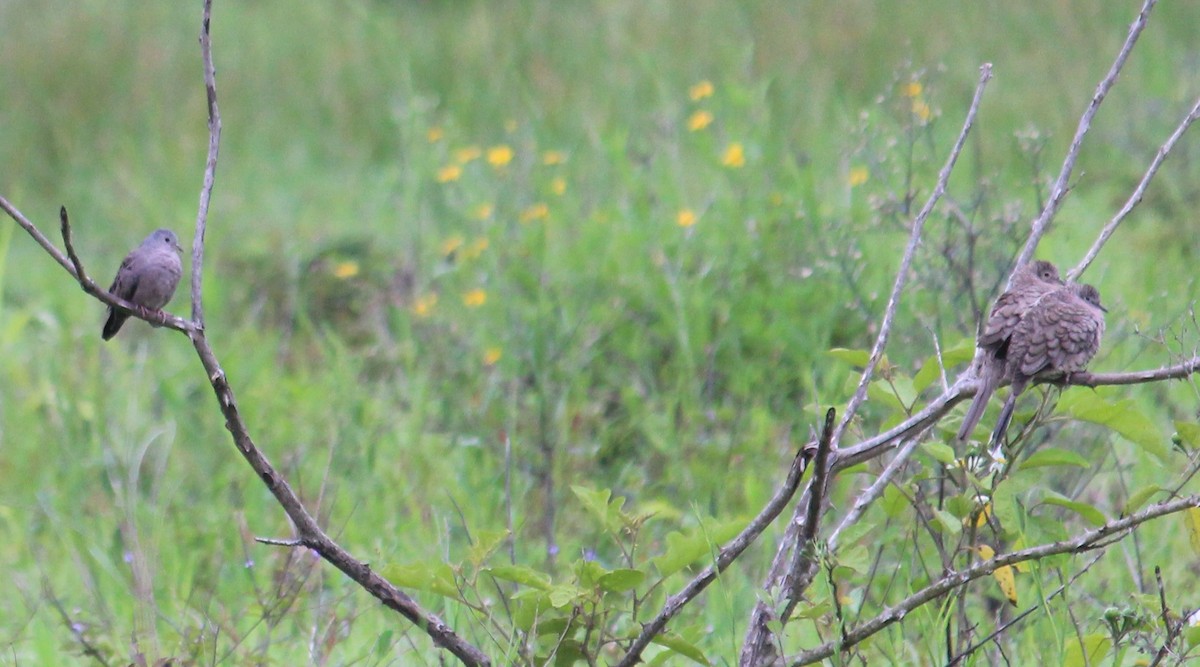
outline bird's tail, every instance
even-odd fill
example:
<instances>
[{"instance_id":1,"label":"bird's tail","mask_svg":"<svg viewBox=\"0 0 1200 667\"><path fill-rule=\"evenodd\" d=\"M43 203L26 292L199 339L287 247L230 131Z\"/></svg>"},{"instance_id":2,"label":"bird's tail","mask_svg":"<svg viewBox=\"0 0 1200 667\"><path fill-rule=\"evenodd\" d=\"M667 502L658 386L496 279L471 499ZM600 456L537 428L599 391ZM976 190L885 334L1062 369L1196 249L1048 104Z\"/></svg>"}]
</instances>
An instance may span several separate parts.
<instances>
[{"instance_id":1,"label":"bird's tail","mask_svg":"<svg viewBox=\"0 0 1200 667\"><path fill-rule=\"evenodd\" d=\"M978 389L964 417L956 438L961 443L965 443L984 414L988 402L998 385L1000 374L996 364L984 362L981 366Z\"/></svg>"},{"instance_id":2,"label":"bird's tail","mask_svg":"<svg viewBox=\"0 0 1200 667\"><path fill-rule=\"evenodd\" d=\"M120 329L129 315L117 311L112 308L103 328L102 339L106 341L112 338Z\"/></svg>"},{"instance_id":3,"label":"bird's tail","mask_svg":"<svg viewBox=\"0 0 1200 667\"><path fill-rule=\"evenodd\" d=\"M1007 399L1002 408L996 425L991 438L991 446L996 449L1001 445L1007 429L1011 421L1019 392L1014 391Z\"/></svg>"}]
</instances>

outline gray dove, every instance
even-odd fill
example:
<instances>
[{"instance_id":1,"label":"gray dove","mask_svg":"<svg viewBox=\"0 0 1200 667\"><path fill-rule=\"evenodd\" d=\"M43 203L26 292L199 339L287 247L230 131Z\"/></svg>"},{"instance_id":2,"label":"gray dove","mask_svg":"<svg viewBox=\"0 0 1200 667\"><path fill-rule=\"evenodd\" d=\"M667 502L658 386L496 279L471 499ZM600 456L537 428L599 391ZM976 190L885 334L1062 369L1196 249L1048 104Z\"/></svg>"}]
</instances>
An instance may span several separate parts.
<instances>
[{"instance_id":1,"label":"gray dove","mask_svg":"<svg viewBox=\"0 0 1200 667\"><path fill-rule=\"evenodd\" d=\"M1006 371L1012 381L1012 392L1002 408L998 422L992 436L992 441L996 446L1000 443L1011 420L1017 399L1035 377L1065 376L1083 370L1098 351L1105 328L1104 314L1106 310L1101 304L1099 292L1094 286L1073 283L1057 289L1039 300L1025 315L1012 335L1009 347Z\"/></svg>"},{"instance_id":2,"label":"gray dove","mask_svg":"<svg viewBox=\"0 0 1200 667\"><path fill-rule=\"evenodd\" d=\"M957 435L959 442L965 442L983 415L990 397L995 391L1004 375L1012 336L1025 314L1041 298L1063 285L1056 267L1048 261L1038 260L1022 266L1013 275L1011 287L999 296L977 341L977 347L980 351L978 372L979 386L974 398L964 417Z\"/></svg>"},{"instance_id":3,"label":"gray dove","mask_svg":"<svg viewBox=\"0 0 1200 667\"><path fill-rule=\"evenodd\" d=\"M125 257L109 290L112 294L149 311L161 310L171 299L182 275L181 253L182 249L174 232L167 229L158 229L152 233L135 249ZM129 316L126 312L109 307L108 317L103 329L102 338L108 340L115 336Z\"/></svg>"}]
</instances>

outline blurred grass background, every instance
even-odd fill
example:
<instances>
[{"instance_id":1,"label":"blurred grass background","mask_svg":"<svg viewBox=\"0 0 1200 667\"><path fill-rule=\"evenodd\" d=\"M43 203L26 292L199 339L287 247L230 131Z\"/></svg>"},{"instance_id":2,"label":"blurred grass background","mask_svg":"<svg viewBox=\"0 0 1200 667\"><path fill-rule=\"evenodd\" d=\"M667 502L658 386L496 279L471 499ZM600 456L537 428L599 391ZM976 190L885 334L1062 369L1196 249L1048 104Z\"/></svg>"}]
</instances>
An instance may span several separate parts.
<instances>
[{"instance_id":1,"label":"blurred grass background","mask_svg":"<svg viewBox=\"0 0 1200 667\"><path fill-rule=\"evenodd\" d=\"M291 3L261 0L216 4L213 29L224 136L209 227L205 301L210 333L258 442L350 550L373 563L460 558L472 531L514 524L518 560L548 568L589 550L614 557L572 504L569 484L603 486L664 512L644 549L700 516L748 516L768 497L821 409L847 400L847 368L824 355L830 347L868 348L905 238L902 195L910 186L920 206L959 126L983 61L996 69L951 195L980 211L979 249L965 285L946 279L938 257L964 259L931 230L914 292L904 303L891 361L912 369L932 353L931 333L946 347L968 341L1042 195L1045 172L1055 173L1079 115L1111 61L1137 9L1131 2L900 3L469 1ZM235 454L186 341L136 324L107 346L98 339L102 315L13 224L0 225L0 527L10 596L0 603L1 662L53 665L80 655L52 597L106 650L128 658L131 634L148 655L197 655L202 663L433 664L428 642L308 556L255 546L252 536L289 536L282 514ZM102 283L146 230L165 225L186 233L193 224L207 137L198 45L199 3L0 0L0 191L50 233L65 203L87 268ZM1039 255L1071 266L1137 181L1145 165L1200 90L1199 6L1163 2L1098 117L1077 169L1073 193ZM1142 206L1089 273L1108 303L1110 336L1096 368L1115 370L1161 364L1187 344L1161 346L1186 325L1195 291L1197 149L1192 137L1173 155ZM680 628L706 628L705 650L731 661L772 546L754 549ZM1126 389L1164 428L1196 408L1192 383ZM424 597L455 626L466 626L466 610ZM928 106L916 123L905 105L917 97ZM1037 656L1037 630L1022 639ZM1128 474L1153 478L1149 463ZM882 416L867 410L866 433Z\"/></svg>"}]
</instances>

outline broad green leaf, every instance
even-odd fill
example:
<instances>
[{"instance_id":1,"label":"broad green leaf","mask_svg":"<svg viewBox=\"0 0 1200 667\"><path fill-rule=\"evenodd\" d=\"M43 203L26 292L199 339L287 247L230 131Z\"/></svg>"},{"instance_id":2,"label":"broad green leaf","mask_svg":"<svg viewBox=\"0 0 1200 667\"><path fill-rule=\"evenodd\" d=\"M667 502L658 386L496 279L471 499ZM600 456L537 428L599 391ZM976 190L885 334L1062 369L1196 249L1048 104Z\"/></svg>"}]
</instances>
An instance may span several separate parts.
<instances>
[{"instance_id":1,"label":"broad green leaf","mask_svg":"<svg viewBox=\"0 0 1200 667\"><path fill-rule=\"evenodd\" d=\"M1200 448L1200 424L1192 422L1175 421L1174 424L1179 437L1189 448L1194 449Z\"/></svg>"},{"instance_id":2,"label":"broad green leaf","mask_svg":"<svg viewBox=\"0 0 1200 667\"><path fill-rule=\"evenodd\" d=\"M1073 501L1056 493L1048 492L1043 502L1047 504L1059 506L1070 510L1078 514L1083 518L1094 526L1099 526L1104 524L1107 520L1103 513L1091 505L1077 501Z\"/></svg>"},{"instance_id":3,"label":"broad green leaf","mask_svg":"<svg viewBox=\"0 0 1200 667\"><path fill-rule=\"evenodd\" d=\"M448 564L438 561L430 561L407 564L394 564L386 565L380 569L380 574L399 587L428 591L447 597L460 600L459 590L455 583L454 572Z\"/></svg>"},{"instance_id":4,"label":"broad green leaf","mask_svg":"<svg viewBox=\"0 0 1200 667\"><path fill-rule=\"evenodd\" d=\"M608 570L594 560L579 559L574 565L574 570L578 585L584 588L591 588L596 586L602 576L608 573Z\"/></svg>"},{"instance_id":5,"label":"broad green leaf","mask_svg":"<svg viewBox=\"0 0 1200 667\"><path fill-rule=\"evenodd\" d=\"M620 507L624 502L624 497L612 498L610 489L592 489L578 485L573 485L571 489L587 511L600 521L601 526L610 532L618 532L622 527Z\"/></svg>"},{"instance_id":6,"label":"broad green leaf","mask_svg":"<svg viewBox=\"0 0 1200 667\"><path fill-rule=\"evenodd\" d=\"M670 632L665 632L660 634L650 641L654 643L665 647L702 665L711 665L700 649L677 634Z\"/></svg>"},{"instance_id":7,"label":"broad green leaf","mask_svg":"<svg viewBox=\"0 0 1200 667\"><path fill-rule=\"evenodd\" d=\"M803 600L797 607L793 617L799 619L817 619L834 610L833 606L828 597L821 598L812 600Z\"/></svg>"},{"instance_id":8,"label":"broad green leaf","mask_svg":"<svg viewBox=\"0 0 1200 667\"><path fill-rule=\"evenodd\" d=\"M956 455L953 448L943 443L931 441L926 441L919 445L922 450L940 463L947 465L953 464Z\"/></svg>"},{"instance_id":9,"label":"broad green leaf","mask_svg":"<svg viewBox=\"0 0 1200 667\"><path fill-rule=\"evenodd\" d=\"M1056 466L1074 466L1088 469L1092 463L1077 453L1067 450L1055 448L1047 448L1035 452L1019 464L1019 469L1023 470L1041 467Z\"/></svg>"},{"instance_id":10,"label":"broad green leaf","mask_svg":"<svg viewBox=\"0 0 1200 667\"><path fill-rule=\"evenodd\" d=\"M549 592L549 601L554 608L561 609L572 604L585 596L585 592L574 586L566 584L559 584L552 587Z\"/></svg>"},{"instance_id":11,"label":"broad green leaf","mask_svg":"<svg viewBox=\"0 0 1200 667\"><path fill-rule=\"evenodd\" d=\"M945 530L948 534L955 535L961 531L961 520L949 512L944 510L934 510L934 517L935 521L934 525L939 526Z\"/></svg>"},{"instance_id":12,"label":"broad green leaf","mask_svg":"<svg viewBox=\"0 0 1200 667\"><path fill-rule=\"evenodd\" d=\"M1093 634L1078 638L1074 635L1069 636L1064 653L1062 667L1083 667L1087 665L1097 665L1103 663L1103 658L1109 653L1111 646L1111 640L1107 635L1099 634Z\"/></svg>"},{"instance_id":13,"label":"broad green leaf","mask_svg":"<svg viewBox=\"0 0 1200 667\"><path fill-rule=\"evenodd\" d=\"M548 593L541 591L528 590L522 592L527 594L514 596L513 603L513 624L517 629L528 632L532 630L536 623L539 627L548 618L552 618L558 613L551 606Z\"/></svg>"},{"instance_id":14,"label":"broad green leaf","mask_svg":"<svg viewBox=\"0 0 1200 667\"><path fill-rule=\"evenodd\" d=\"M1190 544L1195 554L1200 556L1200 508L1189 508L1183 514L1184 521L1188 532Z\"/></svg>"},{"instance_id":15,"label":"broad green leaf","mask_svg":"<svg viewBox=\"0 0 1200 667\"><path fill-rule=\"evenodd\" d=\"M609 592L618 593L627 591L635 588L643 582L646 576L644 572L634 569L617 569L601 576L599 580L599 584L602 589Z\"/></svg>"},{"instance_id":16,"label":"broad green leaf","mask_svg":"<svg viewBox=\"0 0 1200 667\"><path fill-rule=\"evenodd\" d=\"M881 504L883 510L888 517L894 519L902 515L908 507L908 501L904 494L897 488L893 485L888 485L884 490L882 495Z\"/></svg>"},{"instance_id":17,"label":"broad green leaf","mask_svg":"<svg viewBox=\"0 0 1200 667\"><path fill-rule=\"evenodd\" d=\"M719 522L708 522L707 529L697 528L686 534L678 532L669 533L666 538L667 548L663 554L651 559L662 576L668 576L680 570L701 558L708 557L725 542L735 536L747 524L743 518Z\"/></svg>"},{"instance_id":18,"label":"broad green leaf","mask_svg":"<svg viewBox=\"0 0 1200 667\"><path fill-rule=\"evenodd\" d=\"M501 565L488 568L483 571L499 579L513 582L541 590L549 590L551 586L551 579L549 575L525 566L515 565Z\"/></svg>"},{"instance_id":19,"label":"broad green leaf","mask_svg":"<svg viewBox=\"0 0 1200 667\"><path fill-rule=\"evenodd\" d=\"M490 530L478 531L475 535L475 542L470 548L468 554L468 560L477 568L490 557L509 535L508 530Z\"/></svg>"},{"instance_id":20,"label":"broad green leaf","mask_svg":"<svg viewBox=\"0 0 1200 667\"><path fill-rule=\"evenodd\" d=\"M850 548L838 550L835 560L837 568L845 568L854 572L862 573L868 570L870 565L871 553L865 545L856 545Z\"/></svg>"},{"instance_id":21,"label":"broad green leaf","mask_svg":"<svg viewBox=\"0 0 1200 667\"><path fill-rule=\"evenodd\" d=\"M970 339L962 339L953 347L942 351L941 364L937 355L932 355L925 360L921 368L913 379L914 390L919 393L928 387L941 376L942 363L947 368L951 368L974 358L974 342Z\"/></svg>"},{"instance_id":22,"label":"broad green leaf","mask_svg":"<svg viewBox=\"0 0 1200 667\"><path fill-rule=\"evenodd\" d=\"M1121 511L1122 516L1127 516L1137 511L1152 497L1164 489L1160 486L1152 484L1142 488L1130 495Z\"/></svg>"},{"instance_id":23,"label":"broad green leaf","mask_svg":"<svg viewBox=\"0 0 1200 667\"><path fill-rule=\"evenodd\" d=\"M867 350L855 350L843 348L834 348L827 351L827 355L831 357L848 363L857 367L865 367L869 360L871 353Z\"/></svg>"},{"instance_id":24,"label":"broad green leaf","mask_svg":"<svg viewBox=\"0 0 1200 667\"><path fill-rule=\"evenodd\" d=\"M1161 461L1165 463L1169 461L1169 453L1164 435L1145 414L1140 411L1132 399L1124 399L1113 402L1109 402L1096 393L1088 391L1073 391L1064 393L1059 406L1065 413L1079 420L1105 426L1154 455Z\"/></svg>"}]
</instances>

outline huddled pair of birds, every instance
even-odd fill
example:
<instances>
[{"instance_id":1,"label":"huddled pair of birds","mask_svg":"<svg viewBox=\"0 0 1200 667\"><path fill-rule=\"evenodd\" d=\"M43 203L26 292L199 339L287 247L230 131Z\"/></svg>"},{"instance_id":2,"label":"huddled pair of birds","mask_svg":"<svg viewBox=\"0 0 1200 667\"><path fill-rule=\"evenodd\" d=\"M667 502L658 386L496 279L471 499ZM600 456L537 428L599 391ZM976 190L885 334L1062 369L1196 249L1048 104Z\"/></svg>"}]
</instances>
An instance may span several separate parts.
<instances>
[{"instance_id":1,"label":"huddled pair of birds","mask_svg":"<svg viewBox=\"0 0 1200 667\"><path fill-rule=\"evenodd\" d=\"M1013 276L1010 287L997 300L977 341L979 388L963 420L958 436L959 442L965 442L983 415L989 398L1003 380L1010 380L1012 390L1003 407L992 435L993 446L999 446L1011 419L1017 399L1033 379L1040 377L1060 377L1083 370L1098 351L1105 328L1104 311L1098 290L1092 285L1063 282L1056 267L1048 261L1035 261L1021 267Z\"/></svg>"},{"instance_id":2,"label":"huddled pair of birds","mask_svg":"<svg viewBox=\"0 0 1200 667\"><path fill-rule=\"evenodd\" d=\"M181 247L175 233L168 229L158 229L152 233L136 248L125 257L108 292L148 311L155 311L162 308L171 300L182 274ZM108 340L115 336L129 316L128 313L109 307L107 319L103 327L102 338Z\"/></svg>"}]
</instances>

